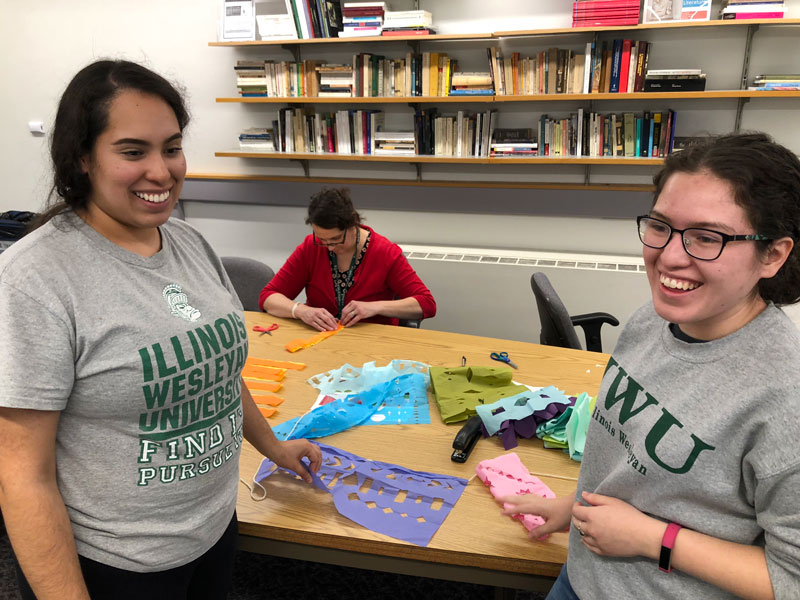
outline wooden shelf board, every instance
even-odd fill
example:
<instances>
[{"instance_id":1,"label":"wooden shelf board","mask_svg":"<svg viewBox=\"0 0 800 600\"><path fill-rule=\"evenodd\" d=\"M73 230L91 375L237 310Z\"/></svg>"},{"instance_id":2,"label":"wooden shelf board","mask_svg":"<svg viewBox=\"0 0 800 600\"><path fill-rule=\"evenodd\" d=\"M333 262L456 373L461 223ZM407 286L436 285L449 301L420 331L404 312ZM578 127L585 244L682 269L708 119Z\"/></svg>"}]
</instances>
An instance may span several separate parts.
<instances>
[{"instance_id":1,"label":"wooden shelf board","mask_svg":"<svg viewBox=\"0 0 800 600\"><path fill-rule=\"evenodd\" d=\"M505 164L509 165L524 164L538 164L633 165L638 166L659 165L663 163L663 159L646 157L539 157L527 157L523 158L507 157L458 157L417 155L413 156L379 155L361 155L330 153L290 153L268 152L236 151L215 151L215 157L297 160L324 160L371 162L417 163L452 164Z\"/></svg>"},{"instance_id":2,"label":"wooden shelf board","mask_svg":"<svg viewBox=\"0 0 800 600\"><path fill-rule=\"evenodd\" d=\"M712 90L692 92L647 92L625 93L561 94L478 96L408 97L247 97L224 97L216 98L217 103L258 103L281 104L400 104L429 103L438 104L463 103L488 103L566 101L607 100L696 99L752 98L768 97L773 98L800 98L800 91L759 90Z\"/></svg>"},{"instance_id":3,"label":"wooden shelf board","mask_svg":"<svg viewBox=\"0 0 800 600\"><path fill-rule=\"evenodd\" d=\"M602 26L503 31L488 33L443 34L423 36L389 36L354 38L326 38L281 40L225 41L208 42L210 47L280 46L289 46L315 44L356 43L380 43L418 41L461 41L495 39L517 37L528 37L601 32L628 31L676 28L711 27L732 27L750 25L787 25L791 26L800 25L800 19L795 18L785 19L720 20L698 21L676 21L661 23L653 23L624 26Z\"/></svg>"},{"instance_id":4,"label":"wooden shelf board","mask_svg":"<svg viewBox=\"0 0 800 600\"><path fill-rule=\"evenodd\" d=\"M720 20L698 21L675 21L660 23L652 23L623 26L599 26L551 29L523 30L493 32L492 37L497 38L541 36L561 34L644 30L657 29L704 27L723 27L750 25L800 25L800 19L753 19L751 20Z\"/></svg>"},{"instance_id":5,"label":"wooden shelf board","mask_svg":"<svg viewBox=\"0 0 800 600\"><path fill-rule=\"evenodd\" d=\"M209 42L208 46L223 46L227 47L246 46L264 46L277 45L281 46L296 45L341 43L372 43L376 42L383 43L395 41L463 41L489 39L493 37L493 33L471 33L467 34L441 34L421 36L414 35L410 36L387 36L344 38L325 38L303 39L245 41Z\"/></svg>"},{"instance_id":6,"label":"wooden shelf board","mask_svg":"<svg viewBox=\"0 0 800 600\"><path fill-rule=\"evenodd\" d=\"M270 181L300 183L318 183L342 185L369 185L388 186L433 187L525 189L580 190L602 191L653 192L655 187L650 184L592 184L541 182L468 181L432 180L400 179L377 179L365 178L263 175L210 173L191 173L186 175L186 179L205 181Z\"/></svg>"}]
</instances>

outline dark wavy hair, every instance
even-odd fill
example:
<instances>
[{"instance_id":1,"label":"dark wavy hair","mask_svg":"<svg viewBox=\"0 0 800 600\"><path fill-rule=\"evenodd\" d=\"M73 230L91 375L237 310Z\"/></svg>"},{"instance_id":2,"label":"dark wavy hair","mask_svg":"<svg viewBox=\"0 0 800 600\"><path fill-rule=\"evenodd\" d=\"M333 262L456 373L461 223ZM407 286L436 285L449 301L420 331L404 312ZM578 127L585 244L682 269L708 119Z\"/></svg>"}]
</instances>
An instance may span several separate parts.
<instances>
[{"instance_id":1,"label":"dark wavy hair","mask_svg":"<svg viewBox=\"0 0 800 600\"><path fill-rule=\"evenodd\" d=\"M323 229L335 229L346 230L356 225L361 225L362 217L354 208L348 189L323 188L320 192L311 197L311 201L308 207L308 213L305 223L309 225L314 225Z\"/></svg>"},{"instance_id":2,"label":"dark wavy hair","mask_svg":"<svg viewBox=\"0 0 800 600\"><path fill-rule=\"evenodd\" d=\"M800 161L796 155L764 133L748 132L715 137L668 156L662 169L654 177L655 188L654 203L658 198L669 177L677 172L696 173L705 171L728 183L733 191L735 202L743 208L756 233L775 239L790 237L794 242L794 246L784 265L774 277L760 280L757 287L761 298L779 305L794 304L800 300L800 204ZM756 242L763 255L768 251L770 241Z\"/></svg>"},{"instance_id":3,"label":"dark wavy hair","mask_svg":"<svg viewBox=\"0 0 800 600\"><path fill-rule=\"evenodd\" d=\"M159 97L169 105L174 112L181 132L187 125L190 118L181 93L165 78L139 64L123 60L100 60L85 67L76 74L67 86L60 100L50 142L50 151L53 167L54 179L49 203L45 210L36 221L33 228L40 226L57 214L69 208L82 209L86 207L91 191L91 181L80 165L82 157L90 154L98 138L108 126L110 105L119 93L126 90L132 90Z\"/></svg>"}]
</instances>

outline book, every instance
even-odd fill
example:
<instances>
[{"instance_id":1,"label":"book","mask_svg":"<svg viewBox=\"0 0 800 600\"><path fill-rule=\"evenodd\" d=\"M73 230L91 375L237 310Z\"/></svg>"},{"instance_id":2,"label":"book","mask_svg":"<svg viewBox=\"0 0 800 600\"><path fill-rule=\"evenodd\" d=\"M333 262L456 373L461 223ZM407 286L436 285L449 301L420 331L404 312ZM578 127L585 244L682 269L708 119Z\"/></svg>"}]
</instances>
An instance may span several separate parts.
<instances>
[{"instance_id":1,"label":"book","mask_svg":"<svg viewBox=\"0 0 800 600\"><path fill-rule=\"evenodd\" d=\"M692 91L705 91L706 79L702 77L694 78L669 79L659 78L645 79L644 88L644 92L669 92Z\"/></svg>"},{"instance_id":2,"label":"book","mask_svg":"<svg viewBox=\"0 0 800 600\"><path fill-rule=\"evenodd\" d=\"M622 55L622 40L618 39L613 40L611 67L611 71L609 87L609 92L614 93L619 93L621 73Z\"/></svg>"},{"instance_id":3,"label":"book","mask_svg":"<svg viewBox=\"0 0 800 600\"><path fill-rule=\"evenodd\" d=\"M680 20L684 21L705 20L710 20L711 4L711 0L681 0L681 7Z\"/></svg>"},{"instance_id":4,"label":"book","mask_svg":"<svg viewBox=\"0 0 800 600\"><path fill-rule=\"evenodd\" d=\"M622 47L620 61L620 68L618 90L619 93L624 93L628 92L628 86L632 40L630 39L624 39L622 43Z\"/></svg>"},{"instance_id":5,"label":"book","mask_svg":"<svg viewBox=\"0 0 800 600\"><path fill-rule=\"evenodd\" d=\"M781 11L777 11L775 12L748 12L726 13L722 15L722 19L727 20L736 19L734 20L749 19L760 19L783 18L785 13Z\"/></svg>"}]
</instances>

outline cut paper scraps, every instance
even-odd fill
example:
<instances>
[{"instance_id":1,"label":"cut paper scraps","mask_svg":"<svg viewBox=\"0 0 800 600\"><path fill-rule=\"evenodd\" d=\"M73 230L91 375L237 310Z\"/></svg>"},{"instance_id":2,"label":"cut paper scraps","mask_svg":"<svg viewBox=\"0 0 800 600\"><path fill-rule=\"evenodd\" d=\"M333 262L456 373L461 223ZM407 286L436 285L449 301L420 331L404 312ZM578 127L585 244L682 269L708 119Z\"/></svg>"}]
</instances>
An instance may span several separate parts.
<instances>
[{"instance_id":1,"label":"cut paper scraps","mask_svg":"<svg viewBox=\"0 0 800 600\"><path fill-rule=\"evenodd\" d=\"M568 406L562 414L551 420L541 424L537 427L536 436L543 440L545 448L560 448L567 452L573 460L581 462L590 420L596 399L584 393L578 396L573 406Z\"/></svg>"},{"instance_id":2,"label":"cut paper scraps","mask_svg":"<svg viewBox=\"0 0 800 600\"><path fill-rule=\"evenodd\" d=\"M396 410L398 402L402 402L406 406L420 406L427 404L426 377L420 373L409 373L377 385L365 391L323 404L301 416L290 420L273 427L273 431L278 439L318 438L338 433L355 426L365 424L378 410L382 410L385 418L377 422L390 421L394 417L396 423L400 411ZM426 411L421 411L417 418L421 421Z\"/></svg>"},{"instance_id":3,"label":"cut paper scraps","mask_svg":"<svg viewBox=\"0 0 800 600\"><path fill-rule=\"evenodd\" d=\"M421 546L427 545L460 497L468 482L464 479L446 475L411 470L398 465L373 461L325 444L317 443L322 451L322 465L318 474L312 474L315 486L330 493L333 497L334 505L340 514L373 531ZM254 482L260 482L278 470L273 462L264 458L254 478Z\"/></svg>"},{"instance_id":4,"label":"cut paper scraps","mask_svg":"<svg viewBox=\"0 0 800 600\"><path fill-rule=\"evenodd\" d=\"M369 419L360 424L367 425L398 424L426 424L431 422L426 390L428 383L428 365L419 362L406 360L393 360L386 366L376 367L374 361L366 363L360 368L347 364L327 372L315 375L307 380L309 384L319 390L320 394L312 409L331 402L344 399L353 394L361 394L392 379L403 385L399 388L393 388ZM416 374L421 377L399 379L407 374Z\"/></svg>"},{"instance_id":5,"label":"cut paper scraps","mask_svg":"<svg viewBox=\"0 0 800 600\"><path fill-rule=\"evenodd\" d=\"M494 498L516 495L529 494L536 494L544 498L556 498L555 493L538 478L530 474L519 458L517 454L512 452L492 459L481 461L476 467L477 476L490 488L490 492ZM521 521L525 528L529 531L545 523L543 518L537 515L525 514L516 514L511 516ZM504 502L504 508L508 510L512 505ZM546 535L539 539L546 539Z\"/></svg>"},{"instance_id":6,"label":"cut paper scraps","mask_svg":"<svg viewBox=\"0 0 800 600\"><path fill-rule=\"evenodd\" d=\"M246 365L280 368L290 370L302 370L306 368L306 364L304 363L287 361L283 361L267 359L263 359L252 357L248 357L246 361Z\"/></svg>"},{"instance_id":7,"label":"cut paper scraps","mask_svg":"<svg viewBox=\"0 0 800 600\"><path fill-rule=\"evenodd\" d=\"M253 397L260 412L265 418L271 417L277 412L277 408L285 399L274 395L282 386L281 382L289 370L302 370L306 364L286 361L276 361L248 357L241 374L245 385Z\"/></svg>"},{"instance_id":8,"label":"cut paper scraps","mask_svg":"<svg viewBox=\"0 0 800 600\"><path fill-rule=\"evenodd\" d=\"M496 367L474 366L472 367L430 367L430 373L432 390L444 422L448 424L465 420L476 414L475 406L491 404L503 397L513 396L527 391L527 387L512 383L512 369L507 367Z\"/></svg>"},{"instance_id":9,"label":"cut paper scraps","mask_svg":"<svg viewBox=\"0 0 800 600\"><path fill-rule=\"evenodd\" d=\"M517 437L531 438L536 436L538 425L553 419L561 414L576 401L575 397L568 398L563 392L552 386L528 390L517 395L501 399L491 404L476 406L476 412L481 417L485 437L498 434L505 449L509 450L517 446Z\"/></svg>"},{"instance_id":10,"label":"cut paper scraps","mask_svg":"<svg viewBox=\"0 0 800 600\"><path fill-rule=\"evenodd\" d=\"M254 398L255 403L261 414L265 417L272 417L278 409L276 407L283 403L285 399L281 397L272 395L268 395L264 396L259 396Z\"/></svg>"},{"instance_id":11,"label":"cut paper scraps","mask_svg":"<svg viewBox=\"0 0 800 600\"><path fill-rule=\"evenodd\" d=\"M338 325L337 329L330 331L324 331L319 333L308 339L296 339L289 342L285 345L286 350L293 353L298 351L315 345L337 333L343 329L343 325L339 324Z\"/></svg>"}]
</instances>

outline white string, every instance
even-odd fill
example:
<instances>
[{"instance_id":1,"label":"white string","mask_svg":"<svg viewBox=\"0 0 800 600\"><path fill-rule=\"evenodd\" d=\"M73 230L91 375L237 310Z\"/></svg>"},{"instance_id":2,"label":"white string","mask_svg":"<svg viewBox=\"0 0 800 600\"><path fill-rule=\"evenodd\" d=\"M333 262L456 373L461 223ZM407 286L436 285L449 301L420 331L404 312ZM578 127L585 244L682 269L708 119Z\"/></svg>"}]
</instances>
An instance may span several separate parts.
<instances>
[{"instance_id":1,"label":"white string","mask_svg":"<svg viewBox=\"0 0 800 600\"><path fill-rule=\"evenodd\" d=\"M267 497L267 493L266 488L257 481L254 474L253 481L254 486L250 486L247 481L240 477L240 482L246 486L249 490L251 499L257 502L263 500ZM263 490L263 494L259 497L255 497L255 485Z\"/></svg>"}]
</instances>

